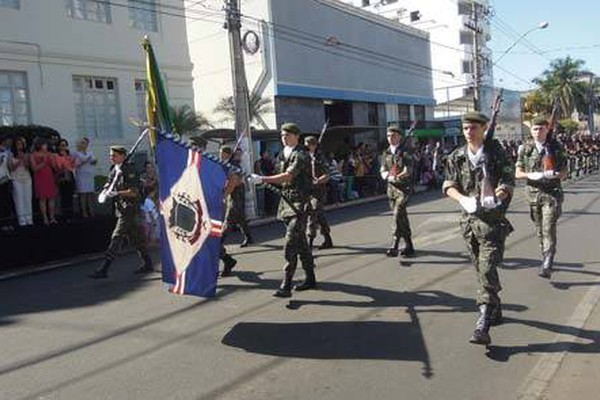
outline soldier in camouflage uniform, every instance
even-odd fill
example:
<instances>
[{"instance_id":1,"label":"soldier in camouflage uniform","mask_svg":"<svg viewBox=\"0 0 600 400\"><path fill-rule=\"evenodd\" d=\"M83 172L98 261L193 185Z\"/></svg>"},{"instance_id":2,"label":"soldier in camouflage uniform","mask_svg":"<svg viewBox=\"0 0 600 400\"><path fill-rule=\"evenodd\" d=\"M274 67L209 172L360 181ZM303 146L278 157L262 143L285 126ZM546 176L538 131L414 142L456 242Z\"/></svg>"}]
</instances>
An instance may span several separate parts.
<instances>
[{"instance_id":1,"label":"soldier in camouflage uniform","mask_svg":"<svg viewBox=\"0 0 600 400\"><path fill-rule=\"evenodd\" d=\"M330 234L331 230L325 215L323 204L326 198L326 186L329 179L329 170L328 165L322 154L317 150L318 146L318 139L312 135L305 138L304 143L309 152L311 169L312 187L308 210L308 233L309 247L312 248L317 232L317 227L320 227L320 231L324 238L323 242L318 249L327 249L333 247L332 239Z\"/></svg>"},{"instance_id":2,"label":"soldier in camouflage uniform","mask_svg":"<svg viewBox=\"0 0 600 400\"><path fill-rule=\"evenodd\" d=\"M226 235L228 233L230 220L231 210L233 206L231 198L237 187L243 187L243 181L240 174L237 173L230 169L224 167L225 173L227 175L227 179L224 191L223 201L225 204L225 211L223 231L221 242L221 247L219 257L223 262L224 266L221 275L223 277L230 276L232 269L236 266L237 262L230 254L228 254L224 244ZM233 150L228 146L223 146L220 150L220 159L224 162L229 162L233 155Z\"/></svg>"},{"instance_id":3,"label":"soldier in camouflage uniform","mask_svg":"<svg viewBox=\"0 0 600 400\"><path fill-rule=\"evenodd\" d=\"M387 257L396 257L398 254L399 239L403 238L405 242L405 247L401 250L400 254L405 257L412 257L415 253L410 225L406 208L411 190L412 162L412 155L408 148L404 139L400 128L391 125L387 130L387 139L390 146L383 152L380 173L382 179L387 182L387 193L389 200L390 207L393 213L392 238L392 243L390 247L386 252Z\"/></svg>"},{"instance_id":4,"label":"soldier in camouflage uniform","mask_svg":"<svg viewBox=\"0 0 600 400\"><path fill-rule=\"evenodd\" d=\"M295 290L299 291L311 289L316 287L316 280L314 272L314 260L306 238L307 218L307 208L312 183L311 174L310 157L300 142L300 129L296 124L286 123L281 126L281 137L284 147L278 158L278 173L271 176L251 175L249 180L255 184L267 183L281 185L282 196L292 203L293 207L286 201L280 200L278 211L278 218L284 222L286 229L284 252L286 263L284 267L284 278L278 290L273 294L277 297L290 297L293 277L297 266L299 256L305 273L305 280L301 284L296 286Z\"/></svg>"},{"instance_id":5,"label":"soldier in camouflage uniform","mask_svg":"<svg viewBox=\"0 0 600 400\"><path fill-rule=\"evenodd\" d=\"M516 165L516 179L527 179L527 196L530 206L530 216L535 225L540 243L540 247L542 255L542 262L538 275L545 278L550 278L556 249L556 229L557 221L561 214L563 199L563 193L561 185L561 179L565 179L567 174L567 156L561 144L554 137L547 141L549 123L545 118L539 117L532 120L531 131L532 140L522 145L519 150ZM543 162L546 155L554 158L551 166Z\"/></svg>"},{"instance_id":6,"label":"soldier in camouflage uniform","mask_svg":"<svg viewBox=\"0 0 600 400\"><path fill-rule=\"evenodd\" d=\"M448 157L445 174L446 178L442 187L444 193L459 203L463 209L460 224L467 248L476 270L479 284L477 302L480 313L471 342L477 344L489 344L491 340L489 333L490 325L501 323L501 305L498 293L501 289L497 268L502 262L505 238L513 229L505 216L514 188L514 167L511 159L505 152L497 140L492 140L484 144L484 140L488 119L483 113L468 113L463 116L463 133L467 144L457 149Z\"/></svg>"},{"instance_id":7,"label":"soldier in camouflage uniform","mask_svg":"<svg viewBox=\"0 0 600 400\"><path fill-rule=\"evenodd\" d=\"M124 163L127 151L123 146L110 146L110 160L114 166L110 173L106 184L103 190L108 190L112 182L116 180L111 192L107 192L107 197L112 198L117 219L116 225L113 231L109 246L105 253L105 258L102 263L89 277L96 279L108 278L108 270L117 253L125 243L125 237L129 238L129 242L135 247L142 262L140 266L136 269L134 273L148 273L153 271L152 261L148 253L146 238L141 225L139 213L141 200L139 176L131 164Z\"/></svg>"}]
</instances>

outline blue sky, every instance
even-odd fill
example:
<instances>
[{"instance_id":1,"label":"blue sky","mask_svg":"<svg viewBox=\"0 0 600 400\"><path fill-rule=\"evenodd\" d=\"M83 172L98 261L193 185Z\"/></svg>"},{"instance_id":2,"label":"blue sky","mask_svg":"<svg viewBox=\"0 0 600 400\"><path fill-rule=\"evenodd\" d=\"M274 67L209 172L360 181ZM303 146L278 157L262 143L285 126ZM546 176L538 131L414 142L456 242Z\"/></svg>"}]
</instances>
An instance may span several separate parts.
<instances>
[{"instance_id":1,"label":"blue sky","mask_svg":"<svg viewBox=\"0 0 600 400\"><path fill-rule=\"evenodd\" d=\"M514 43L519 36L546 20L550 24L546 29L533 31L526 36L530 48L521 40L497 65L510 72L505 72L498 68L494 68L495 85L513 89L523 90L534 87L528 81L542 74L549 66L551 60L568 56L585 61L584 68L600 76L600 0L573 0L569 2L545 0L496 0L492 3L495 15L491 17L492 39L489 44L494 53L493 58L495 60ZM542 54L535 54L541 50Z\"/></svg>"}]
</instances>

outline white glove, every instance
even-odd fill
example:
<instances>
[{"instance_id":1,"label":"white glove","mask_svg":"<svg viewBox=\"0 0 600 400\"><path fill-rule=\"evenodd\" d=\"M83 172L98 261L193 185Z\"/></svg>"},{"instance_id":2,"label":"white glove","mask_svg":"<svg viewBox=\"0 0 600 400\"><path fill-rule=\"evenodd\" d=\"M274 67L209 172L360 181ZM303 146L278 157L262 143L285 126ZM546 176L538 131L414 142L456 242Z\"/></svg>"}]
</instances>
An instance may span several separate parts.
<instances>
[{"instance_id":1,"label":"white glove","mask_svg":"<svg viewBox=\"0 0 600 400\"><path fill-rule=\"evenodd\" d=\"M389 173L388 171L384 171L380 173L381 178L386 181L387 181L389 177Z\"/></svg>"},{"instance_id":2,"label":"white glove","mask_svg":"<svg viewBox=\"0 0 600 400\"><path fill-rule=\"evenodd\" d=\"M481 199L481 206L487 209L493 209L497 207L500 203L494 196L486 196Z\"/></svg>"},{"instance_id":3,"label":"white glove","mask_svg":"<svg viewBox=\"0 0 600 400\"><path fill-rule=\"evenodd\" d=\"M103 191L99 194L98 198L98 202L101 204L104 204L108 198L111 198L117 196L117 192L115 191L107 192Z\"/></svg>"},{"instance_id":4,"label":"white glove","mask_svg":"<svg viewBox=\"0 0 600 400\"><path fill-rule=\"evenodd\" d=\"M558 175L554 170L548 170L543 172L543 177L547 179L555 179L559 177L559 173Z\"/></svg>"},{"instance_id":5,"label":"white glove","mask_svg":"<svg viewBox=\"0 0 600 400\"><path fill-rule=\"evenodd\" d=\"M252 183L256 185L259 185L263 183L263 176L253 173L249 175L248 180L251 184Z\"/></svg>"},{"instance_id":6,"label":"white glove","mask_svg":"<svg viewBox=\"0 0 600 400\"><path fill-rule=\"evenodd\" d=\"M389 182L395 182L397 180L396 177L397 176L388 175L386 180Z\"/></svg>"},{"instance_id":7,"label":"white glove","mask_svg":"<svg viewBox=\"0 0 600 400\"><path fill-rule=\"evenodd\" d=\"M544 173L542 172L529 172L531 173L527 173L527 179L536 181L541 179L544 178Z\"/></svg>"},{"instance_id":8,"label":"white glove","mask_svg":"<svg viewBox=\"0 0 600 400\"><path fill-rule=\"evenodd\" d=\"M477 201L475 197L462 197L459 199L459 203L464 210L468 213L471 214L476 212L477 208Z\"/></svg>"}]
</instances>

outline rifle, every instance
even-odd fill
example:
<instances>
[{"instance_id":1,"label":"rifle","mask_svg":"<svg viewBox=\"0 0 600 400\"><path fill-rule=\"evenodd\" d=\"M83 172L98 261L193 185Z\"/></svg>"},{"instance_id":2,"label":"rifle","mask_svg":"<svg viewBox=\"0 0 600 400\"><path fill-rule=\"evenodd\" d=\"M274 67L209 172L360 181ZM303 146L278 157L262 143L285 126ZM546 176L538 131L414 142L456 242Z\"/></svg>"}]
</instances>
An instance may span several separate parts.
<instances>
[{"instance_id":1,"label":"rifle","mask_svg":"<svg viewBox=\"0 0 600 400\"><path fill-rule=\"evenodd\" d=\"M402 143L400 143L392 159L392 166L389 172L391 176L396 176L401 173L399 165L399 158L398 153L403 153L402 149L407 148L410 150L412 150L414 143L408 141L408 138L411 138L413 135L418 122L419 121L414 120L411 124L409 128L405 134L405 138Z\"/></svg>"},{"instance_id":2,"label":"rifle","mask_svg":"<svg viewBox=\"0 0 600 400\"><path fill-rule=\"evenodd\" d=\"M501 102L502 104L503 89L500 89L499 93L496 96L492 108L492 115L488 124L488 127L485 133L485 143L490 143L494 136L497 123L497 118L500 110Z\"/></svg>"},{"instance_id":3,"label":"rifle","mask_svg":"<svg viewBox=\"0 0 600 400\"><path fill-rule=\"evenodd\" d=\"M321 144L325 134L327 130L329 125L330 119L328 118L323 126L318 139L318 142L319 146Z\"/></svg>"},{"instance_id":4,"label":"rifle","mask_svg":"<svg viewBox=\"0 0 600 400\"><path fill-rule=\"evenodd\" d=\"M488 155L491 150L492 143L497 123L497 119L499 114L502 101L503 89L501 89L495 98L492 108L492 115L484 136L484 149L483 176L481 188L480 202L484 199L489 198L493 198L495 203L499 204L495 194L495 188L492 186L489 175L489 171L492 170L491 163L491 157Z\"/></svg>"},{"instance_id":5,"label":"rifle","mask_svg":"<svg viewBox=\"0 0 600 400\"><path fill-rule=\"evenodd\" d=\"M557 120L560 103L558 95L554 100L551 114L550 119L548 123L548 131L544 145L544 153L542 159L543 167L544 171L554 171L556 167L556 162L555 151L552 145L552 139L554 132L556 129Z\"/></svg>"}]
</instances>

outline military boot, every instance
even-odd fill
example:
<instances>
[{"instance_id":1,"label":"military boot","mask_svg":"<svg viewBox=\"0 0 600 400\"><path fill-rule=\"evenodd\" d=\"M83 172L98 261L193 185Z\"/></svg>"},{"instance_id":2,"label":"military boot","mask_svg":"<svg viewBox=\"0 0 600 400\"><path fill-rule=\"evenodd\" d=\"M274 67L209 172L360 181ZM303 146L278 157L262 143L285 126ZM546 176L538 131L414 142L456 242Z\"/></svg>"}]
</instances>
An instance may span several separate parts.
<instances>
[{"instance_id":1,"label":"military boot","mask_svg":"<svg viewBox=\"0 0 600 400\"><path fill-rule=\"evenodd\" d=\"M330 234L325 234L324 237L324 241L319 247L319 249L328 249L333 247L333 243Z\"/></svg>"},{"instance_id":2,"label":"military boot","mask_svg":"<svg viewBox=\"0 0 600 400\"><path fill-rule=\"evenodd\" d=\"M154 272L153 265L151 258L147 254L141 256L142 260L142 262L139 267L135 270L134 271L135 274L144 274Z\"/></svg>"},{"instance_id":3,"label":"military boot","mask_svg":"<svg viewBox=\"0 0 600 400\"><path fill-rule=\"evenodd\" d=\"M304 281L300 284L295 286L294 290L299 291L303 291L312 289L316 288L316 278L314 272L312 269L310 270L305 271L306 276Z\"/></svg>"},{"instance_id":4,"label":"military boot","mask_svg":"<svg viewBox=\"0 0 600 400\"><path fill-rule=\"evenodd\" d=\"M398 255L399 238L394 237L394 238L391 245L387 250L386 252L386 256L391 257L397 257Z\"/></svg>"},{"instance_id":5,"label":"military boot","mask_svg":"<svg viewBox=\"0 0 600 400\"><path fill-rule=\"evenodd\" d=\"M405 247L400 251L400 255L407 258L413 257L415 256L415 252L413 244L411 239L410 237L405 239Z\"/></svg>"},{"instance_id":6,"label":"military boot","mask_svg":"<svg viewBox=\"0 0 600 400\"><path fill-rule=\"evenodd\" d=\"M502 324L503 322L503 317L502 312L501 303L497 303L499 304L490 305L491 309L490 314L490 326L497 326Z\"/></svg>"},{"instance_id":7,"label":"military boot","mask_svg":"<svg viewBox=\"0 0 600 400\"><path fill-rule=\"evenodd\" d=\"M476 322L475 329L472 336L469 340L470 343L476 344L487 345L491 343L491 338L489 334L490 324L490 317L491 307L487 304L483 304L479 306L480 315Z\"/></svg>"},{"instance_id":8,"label":"military boot","mask_svg":"<svg viewBox=\"0 0 600 400\"><path fill-rule=\"evenodd\" d=\"M552 273L553 265L553 261L554 255L552 252L548 251L544 252L542 264L539 271L538 276L545 278L550 278Z\"/></svg>"},{"instance_id":9,"label":"military boot","mask_svg":"<svg viewBox=\"0 0 600 400\"><path fill-rule=\"evenodd\" d=\"M112 262L113 261L107 258L106 258L98 268L92 273L87 276L93 279L103 279L108 278L108 271L109 267Z\"/></svg>"},{"instance_id":10,"label":"military boot","mask_svg":"<svg viewBox=\"0 0 600 400\"><path fill-rule=\"evenodd\" d=\"M245 235L244 238L243 242L240 245L241 248L244 248L254 243L254 242L253 238L249 235Z\"/></svg>"},{"instance_id":11,"label":"military boot","mask_svg":"<svg viewBox=\"0 0 600 400\"><path fill-rule=\"evenodd\" d=\"M222 258L224 265L224 267L222 272L221 275L223 277L231 276L231 272L236 265L237 264L237 260L236 260L231 256L227 254Z\"/></svg>"},{"instance_id":12,"label":"military boot","mask_svg":"<svg viewBox=\"0 0 600 400\"><path fill-rule=\"evenodd\" d=\"M282 282L279 288L273 295L274 297L287 298L291 297L292 293L291 295L292 280L286 276Z\"/></svg>"}]
</instances>

